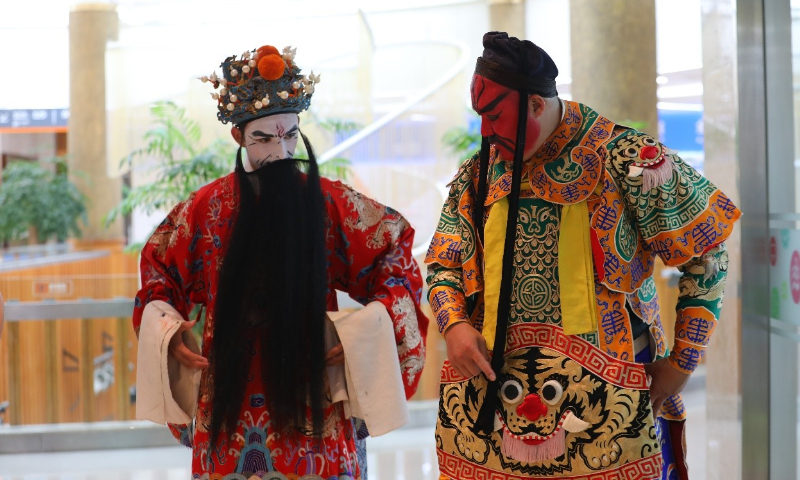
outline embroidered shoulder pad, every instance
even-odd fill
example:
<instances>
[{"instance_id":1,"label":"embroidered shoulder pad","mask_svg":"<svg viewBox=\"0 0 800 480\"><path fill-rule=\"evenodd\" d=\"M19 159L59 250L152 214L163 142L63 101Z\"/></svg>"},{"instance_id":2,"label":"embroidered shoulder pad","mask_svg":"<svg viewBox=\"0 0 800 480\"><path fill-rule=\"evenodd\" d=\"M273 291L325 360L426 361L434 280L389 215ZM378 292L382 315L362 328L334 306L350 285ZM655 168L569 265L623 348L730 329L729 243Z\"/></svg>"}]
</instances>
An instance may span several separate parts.
<instances>
[{"instance_id":1,"label":"embroidered shoulder pad","mask_svg":"<svg viewBox=\"0 0 800 480\"><path fill-rule=\"evenodd\" d=\"M610 141L607 147L609 153L607 161L617 175L633 179L641 176L642 190L648 191L665 183L671 179L676 166L672 158L673 152L660 143L652 136L630 129L615 132L615 138Z\"/></svg>"}]
</instances>

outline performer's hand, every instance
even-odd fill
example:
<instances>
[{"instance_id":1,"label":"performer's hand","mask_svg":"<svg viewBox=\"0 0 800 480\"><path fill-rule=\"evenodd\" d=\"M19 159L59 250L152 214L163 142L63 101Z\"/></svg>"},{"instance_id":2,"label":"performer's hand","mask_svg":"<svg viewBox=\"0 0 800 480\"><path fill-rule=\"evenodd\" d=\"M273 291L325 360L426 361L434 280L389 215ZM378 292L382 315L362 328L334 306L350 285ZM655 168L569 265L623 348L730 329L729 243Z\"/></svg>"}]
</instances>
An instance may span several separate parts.
<instances>
[{"instance_id":1,"label":"performer's hand","mask_svg":"<svg viewBox=\"0 0 800 480\"><path fill-rule=\"evenodd\" d=\"M208 360L204 357L191 351L183 342L183 332L188 331L196 324L196 320L191 322L186 321L182 322L178 329L169 341L168 350L169 355L176 359L179 363L186 367L196 369L206 369L209 365Z\"/></svg>"},{"instance_id":2,"label":"performer's hand","mask_svg":"<svg viewBox=\"0 0 800 480\"><path fill-rule=\"evenodd\" d=\"M650 386L650 394L654 417L657 417L664 403L668 397L680 393L686 385L691 375L682 372L671 366L666 357L653 362L648 364L644 364L645 371L649 376L651 381Z\"/></svg>"},{"instance_id":3,"label":"performer's hand","mask_svg":"<svg viewBox=\"0 0 800 480\"><path fill-rule=\"evenodd\" d=\"M344 354L343 347L341 343L339 343L328 351L326 355L326 365L329 366L339 365L343 364L345 359Z\"/></svg>"},{"instance_id":4,"label":"performer's hand","mask_svg":"<svg viewBox=\"0 0 800 480\"><path fill-rule=\"evenodd\" d=\"M491 382L496 378L491 366L485 339L473 326L466 322L460 322L448 328L444 333L444 337L447 347L448 359L455 370L464 377L471 378L483 372Z\"/></svg>"}]
</instances>

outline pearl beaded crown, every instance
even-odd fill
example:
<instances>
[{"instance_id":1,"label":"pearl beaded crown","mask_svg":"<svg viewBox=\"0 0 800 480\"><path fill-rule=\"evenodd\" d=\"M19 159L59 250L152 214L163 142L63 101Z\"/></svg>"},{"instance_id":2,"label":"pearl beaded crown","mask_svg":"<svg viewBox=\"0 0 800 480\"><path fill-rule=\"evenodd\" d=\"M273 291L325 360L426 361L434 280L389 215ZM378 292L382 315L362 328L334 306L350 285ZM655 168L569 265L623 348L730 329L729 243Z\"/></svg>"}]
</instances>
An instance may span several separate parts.
<instances>
[{"instance_id":1,"label":"pearl beaded crown","mask_svg":"<svg viewBox=\"0 0 800 480\"><path fill-rule=\"evenodd\" d=\"M302 76L301 69L294 63L295 49L286 46L281 55L273 46L264 46L256 50L244 52L238 59L234 56L228 57L221 63L222 77L218 77L216 73L199 78L204 82L211 82L216 92L211 93L212 98L218 101L218 119L224 124L230 122L238 126L260 117L282 113L299 113L304 110L308 109L315 86L320 80L320 75Z\"/></svg>"}]
</instances>

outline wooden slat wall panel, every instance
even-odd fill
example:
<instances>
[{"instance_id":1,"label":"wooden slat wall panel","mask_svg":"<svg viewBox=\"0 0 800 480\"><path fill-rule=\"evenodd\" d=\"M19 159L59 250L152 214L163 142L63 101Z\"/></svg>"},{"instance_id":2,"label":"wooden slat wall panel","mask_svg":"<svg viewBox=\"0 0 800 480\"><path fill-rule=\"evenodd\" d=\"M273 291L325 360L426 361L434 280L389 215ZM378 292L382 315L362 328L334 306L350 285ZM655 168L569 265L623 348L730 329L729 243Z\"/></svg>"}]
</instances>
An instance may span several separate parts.
<instances>
[{"instance_id":1,"label":"wooden slat wall panel","mask_svg":"<svg viewBox=\"0 0 800 480\"><path fill-rule=\"evenodd\" d=\"M45 383L46 390L45 401L45 423L57 423L57 398L57 381L58 377L57 362L58 357L57 352L57 341L56 337L57 333L56 323L48 321L44 323L44 339Z\"/></svg>"},{"instance_id":2,"label":"wooden slat wall panel","mask_svg":"<svg viewBox=\"0 0 800 480\"><path fill-rule=\"evenodd\" d=\"M10 405L5 416L5 422L9 424L16 425L21 424L21 410L15 407L21 404L21 388L14 387L20 384L20 367L19 356L20 343L19 339L20 335L20 324L16 323L10 323L4 336L7 340L9 361L7 365L8 385L8 398Z\"/></svg>"},{"instance_id":3,"label":"wooden slat wall panel","mask_svg":"<svg viewBox=\"0 0 800 480\"><path fill-rule=\"evenodd\" d=\"M679 293L679 289L677 285L670 286L667 278L662 277L662 273L666 267L660 259L657 259L655 268L654 277L657 292L659 297L660 313L661 319L665 332L667 340L667 346L671 349L673 344L676 319L676 306Z\"/></svg>"},{"instance_id":4,"label":"wooden slat wall panel","mask_svg":"<svg viewBox=\"0 0 800 480\"><path fill-rule=\"evenodd\" d=\"M0 404L6 401L10 401L9 380L9 373L8 366L10 362L8 340L9 336L7 324L0 340ZM8 414L2 415L0 413L0 418L4 423L8 422L9 418Z\"/></svg>"},{"instance_id":5,"label":"wooden slat wall panel","mask_svg":"<svg viewBox=\"0 0 800 480\"><path fill-rule=\"evenodd\" d=\"M15 424L49 423L133 419L134 409L129 400L129 391L135 382L136 340L129 318L85 320L73 319L42 321L8 322L0 344L0 402L8 399L11 403L4 421ZM5 300L28 301L54 300L132 298L138 288L138 257L113 250L109 255L97 258L0 273L0 289ZM102 356L104 347L113 352L108 364L113 366L113 384L95 395L94 388L95 358ZM68 290L50 295L36 294L34 287L36 283L68 283Z\"/></svg>"},{"instance_id":6,"label":"wooden slat wall panel","mask_svg":"<svg viewBox=\"0 0 800 480\"><path fill-rule=\"evenodd\" d=\"M119 348L117 342L117 323L115 319L96 319L87 321L90 325L90 333L91 337L89 342L91 355L88 364L92 370L92 382L89 393L93 396L93 405L91 421L105 421L120 420L122 415L118 411L118 390L115 384L120 381Z\"/></svg>"},{"instance_id":7,"label":"wooden slat wall panel","mask_svg":"<svg viewBox=\"0 0 800 480\"><path fill-rule=\"evenodd\" d=\"M131 402L131 388L136 384L136 371L135 366L137 358L138 340L131 326L131 322L129 318L121 318L117 319L118 325L117 331L119 336L118 343L120 353L119 357L118 384L118 400L120 404L120 410L123 419L130 420L135 419L135 403Z\"/></svg>"},{"instance_id":8,"label":"wooden slat wall panel","mask_svg":"<svg viewBox=\"0 0 800 480\"><path fill-rule=\"evenodd\" d=\"M82 362L83 350L83 341L81 329L82 320L61 320L54 322L57 330L56 339L57 370L56 385L56 393L58 401L57 423L84 422L84 412L86 399L82 372L86 365Z\"/></svg>"},{"instance_id":9,"label":"wooden slat wall panel","mask_svg":"<svg viewBox=\"0 0 800 480\"><path fill-rule=\"evenodd\" d=\"M10 389L19 388L19 403L10 405L10 409L19 411L19 423L24 424L42 424L47 422L47 385L45 343L45 321L21 322L19 329L17 356L11 359L12 369L16 363L19 373L19 384L11 384Z\"/></svg>"}]
</instances>

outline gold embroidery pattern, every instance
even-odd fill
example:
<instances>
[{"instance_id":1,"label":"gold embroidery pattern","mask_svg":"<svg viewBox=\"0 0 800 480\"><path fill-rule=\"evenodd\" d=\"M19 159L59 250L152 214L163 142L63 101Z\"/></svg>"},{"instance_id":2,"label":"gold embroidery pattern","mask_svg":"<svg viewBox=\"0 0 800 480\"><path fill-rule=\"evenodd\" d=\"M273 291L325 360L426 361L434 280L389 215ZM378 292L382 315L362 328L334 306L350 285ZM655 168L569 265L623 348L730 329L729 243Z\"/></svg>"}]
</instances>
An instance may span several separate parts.
<instances>
[{"instance_id":1,"label":"gold embroidery pattern","mask_svg":"<svg viewBox=\"0 0 800 480\"><path fill-rule=\"evenodd\" d=\"M507 480L521 478L580 478L584 475L603 475L651 457L660 459L644 370L641 365L616 360L576 337L563 335L559 328L540 324L527 324L511 328L510 337L518 340L509 351L500 380L502 384L495 431L486 438L471 432L486 390L486 378L482 375L467 379L459 378L447 361L442 371L441 400L436 435L440 457L452 457L453 465L441 464L442 473L462 480L467 464L492 474L487 478ZM550 442L563 442L562 453L532 461L519 461L503 453L503 444L514 436ZM534 396L546 399L545 410L534 417L518 409L519 404ZM545 387L555 385L558 391L555 395L545 392ZM511 395L504 387L512 385ZM573 416L572 424L563 420Z\"/></svg>"},{"instance_id":2,"label":"gold embroidery pattern","mask_svg":"<svg viewBox=\"0 0 800 480\"><path fill-rule=\"evenodd\" d=\"M512 307L510 325L526 322L536 322L560 325L561 320L559 287L557 275L558 261L558 232L560 221L560 206L537 199L521 199L520 203L515 251L513 284L511 301Z\"/></svg>"},{"instance_id":3,"label":"gold embroidery pattern","mask_svg":"<svg viewBox=\"0 0 800 480\"><path fill-rule=\"evenodd\" d=\"M589 207L592 227L597 234L604 256L603 264L605 277L602 282L608 289L628 293L632 293L639 289L643 283L654 271L654 254L647 250L635 224L629 213L617 187L610 175L605 175L601 195L589 197ZM623 240L623 235L632 237Z\"/></svg>"},{"instance_id":4,"label":"gold embroidery pattern","mask_svg":"<svg viewBox=\"0 0 800 480\"><path fill-rule=\"evenodd\" d=\"M447 480L472 480L545 480L551 478L560 478L566 480L637 480L660 479L663 466L661 455L653 455L624 465L620 467L599 472L594 472L584 475L553 477L534 477L526 475L522 476L511 474L506 475L466 461L459 457L437 450L438 461L442 471L448 472Z\"/></svg>"}]
</instances>

